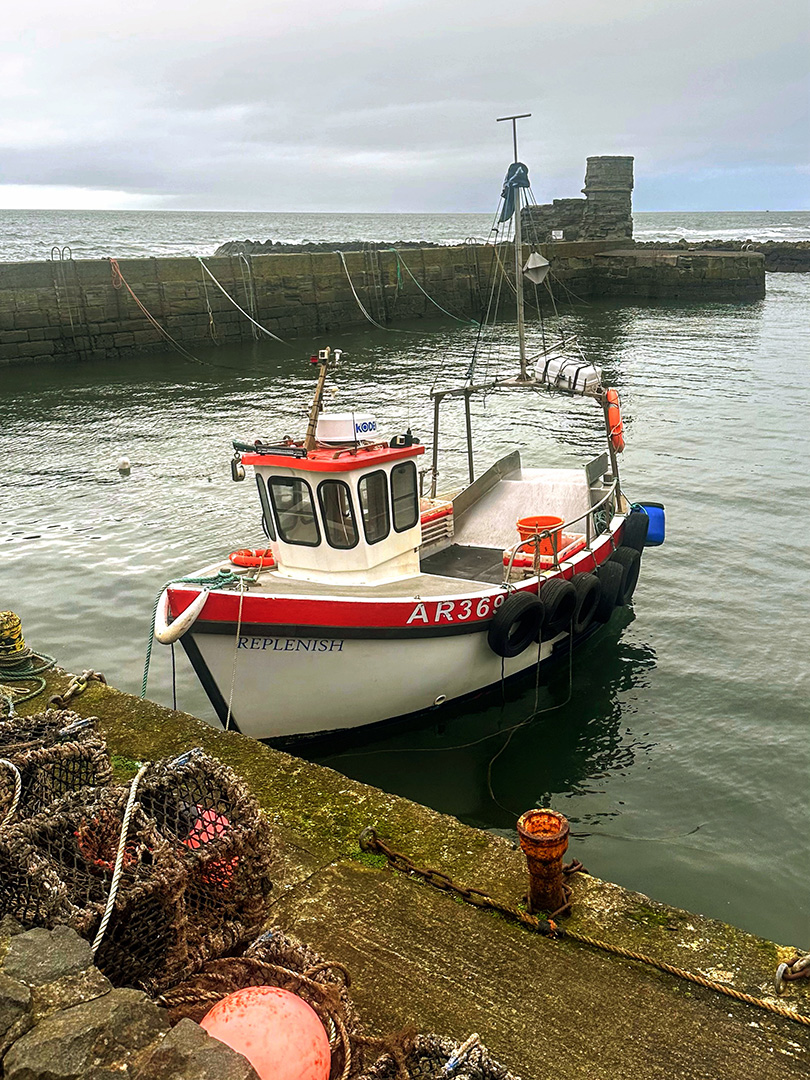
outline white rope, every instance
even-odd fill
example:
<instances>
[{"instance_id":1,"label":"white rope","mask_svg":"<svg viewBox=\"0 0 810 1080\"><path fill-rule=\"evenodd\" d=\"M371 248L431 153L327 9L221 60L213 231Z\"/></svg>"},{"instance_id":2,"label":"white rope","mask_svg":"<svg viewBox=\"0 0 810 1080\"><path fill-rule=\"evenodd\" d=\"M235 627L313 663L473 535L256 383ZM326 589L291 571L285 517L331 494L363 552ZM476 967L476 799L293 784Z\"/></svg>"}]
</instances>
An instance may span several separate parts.
<instances>
[{"instance_id":1,"label":"white rope","mask_svg":"<svg viewBox=\"0 0 810 1080\"><path fill-rule=\"evenodd\" d=\"M11 805L3 820L0 824L0 828L9 823L15 815L21 797L22 787L22 780L19 768L12 762L7 759L0 759L0 765L6 766L14 774L14 794Z\"/></svg>"},{"instance_id":2,"label":"white rope","mask_svg":"<svg viewBox=\"0 0 810 1080\"><path fill-rule=\"evenodd\" d=\"M230 691L225 726L225 730L229 730L232 713L232 705L234 696L238 655L239 643L241 632L243 599L245 594L244 579L240 578L239 582L240 596L234 654Z\"/></svg>"},{"instance_id":3,"label":"white rope","mask_svg":"<svg viewBox=\"0 0 810 1080\"><path fill-rule=\"evenodd\" d=\"M250 316L228 293L205 264L202 258L198 256L198 260L205 271L211 278L214 283L220 290L234 307L257 328L275 340L283 344L289 344L284 340L274 334Z\"/></svg>"},{"instance_id":4,"label":"white rope","mask_svg":"<svg viewBox=\"0 0 810 1080\"><path fill-rule=\"evenodd\" d=\"M149 767L150 763L143 764L132 781L122 823L121 831L111 884L106 906L99 928L91 948L92 955L95 955L100 946L113 910L118 890L122 872L125 849L131 817L134 809L136 793L140 780Z\"/></svg>"},{"instance_id":5,"label":"white rope","mask_svg":"<svg viewBox=\"0 0 810 1080\"><path fill-rule=\"evenodd\" d=\"M390 332L400 332L379 323L372 317L364 306L355 288L350 275L344 254L343 252L339 250L335 252L339 257L343 266L350 288L361 311L367 320L376 327L382 330Z\"/></svg>"}]
</instances>

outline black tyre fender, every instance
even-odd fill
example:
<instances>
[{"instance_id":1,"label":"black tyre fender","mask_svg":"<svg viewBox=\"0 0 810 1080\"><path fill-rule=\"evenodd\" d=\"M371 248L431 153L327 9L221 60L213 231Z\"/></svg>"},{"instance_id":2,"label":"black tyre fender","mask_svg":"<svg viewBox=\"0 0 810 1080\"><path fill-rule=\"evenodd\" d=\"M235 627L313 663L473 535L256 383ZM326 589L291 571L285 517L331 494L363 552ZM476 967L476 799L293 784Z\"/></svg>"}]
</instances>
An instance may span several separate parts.
<instances>
[{"instance_id":1,"label":"black tyre fender","mask_svg":"<svg viewBox=\"0 0 810 1080\"><path fill-rule=\"evenodd\" d=\"M545 606L545 616L542 628L543 638L549 638L556 636L570 627L576 610L577 602L577 593L572 583L561 578L554 578L545 582L540 591L540 597Z\"/></svg>"},{"instance_id":2,"label":"black tyre fender","mask_svg":"<svg viewBox=\"0 0 810 1080\"><path fill-rule=\"evenodd\" d=\"M625 520L623 529L622 546L640 552L644 549L649 528L649 517L644 511L634 511L629 514Z\"/></svg>"},{"instance_id":3,"label":"black tyre fender","mask_svg":"<svg viewBox=\"0 0 810 1080\"><path fill-rule=\"evenodd\" d=\"M637 584L640 570L641 556L639 552L631 548L622 546L611 555L609 562L620 567L623 572L622 583L617 594L617 604L621 606L627 605L632 597Z\"/></svg>"},{"instance_id":4,"label":"black tyre fender","mask_svg":"<svg viewBox=\"0 0 810 1080\"><path fill-rule=\"evenodd\" d=\"M578 573L571 580L577 595L577 604L574 615L573 624L573 631L575 635L583 633L590 625L596 616L602 593L602 586L597 576L592 573Z\"/></svg>"},{"instance_id":5,"label":"black tyre fender","mask_svg":"<svg viewBox=\"0 0 810 1080\"><path fill-rule=\"evenodd\" d=\"M608 622L617 603L618 596L624 579L624 569L608 560L596 571L601 587L601 594L595 615L596 619L601 623Z\"/></svg>"},{"instance_id":6,"label":"black tyre fender","mask_svg":"<svg viewBox=\"0 0 810 1080\"><path fill-rule=\"evenodd\" d=\"M535 594L524 592L509 595L491 621L488 629L487 640L489 647L495 654L505 658L512 658L523 652L530 644L538 639L544 616L544 603Z\"/></svg>"}]
</instances>

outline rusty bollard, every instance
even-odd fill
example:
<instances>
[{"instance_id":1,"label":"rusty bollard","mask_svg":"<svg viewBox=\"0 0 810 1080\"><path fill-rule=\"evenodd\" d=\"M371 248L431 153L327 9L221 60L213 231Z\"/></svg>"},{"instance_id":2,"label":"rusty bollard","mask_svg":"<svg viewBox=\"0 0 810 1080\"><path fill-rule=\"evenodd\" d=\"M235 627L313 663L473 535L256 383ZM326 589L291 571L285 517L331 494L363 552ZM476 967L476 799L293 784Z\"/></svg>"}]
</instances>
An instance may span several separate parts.
<instances>
[{"instance_id":1,"label":"rusty bollard","mask_svg":"<svg viewBox=\"0 0 810 1080\"><path fill-rule=\"evenodd\" d=\"M520 843L527 860L530 879L528 898L529 913L554 912L565 904L562 869L563 857L568 845L569 827L567 819L560 813L550 809L533 809L523 814L517 824Z\"/></svg>"}]
</instances>

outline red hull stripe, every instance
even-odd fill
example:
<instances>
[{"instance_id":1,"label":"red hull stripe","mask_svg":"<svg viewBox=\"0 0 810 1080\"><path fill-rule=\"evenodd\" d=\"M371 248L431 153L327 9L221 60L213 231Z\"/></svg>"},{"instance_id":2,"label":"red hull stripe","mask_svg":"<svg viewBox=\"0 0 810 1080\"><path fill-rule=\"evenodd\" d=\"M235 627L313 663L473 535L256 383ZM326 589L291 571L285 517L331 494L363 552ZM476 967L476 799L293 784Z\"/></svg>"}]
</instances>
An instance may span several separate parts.
<instances>
[{"instance_id":1,"label":"red hull stripe","mask_svg":"<svg viewBox=\"0 0 810 1080\"><path fill-rule=\"evenodd\" d=\"M321 600L310 597L271 596L246 593L242 601L241 622L255 626L286 626L387 628L452 626L487 622L493 615L507 594L502 588L493 585L490 591L456 595L443 600L410 598L387 600L325 597ZM236 625L238 620L240 596L237 591L216 591L211 593L199 617L207 624L222 622ZM177 618L199 593L198 587L177 585L169 589L169 604L172 616ZM602 542L595 551L577 557L576 573L587 572L606 561L614 549L610 542ZM516 591L537 592L536 582L516 585ZM559 575L569 580L574 574L574 567L569 565ZM622 530L617 530L614 536L618 540Z\"/></svg>"},{"instance_id":2,"label":"red hull stripe","mask_svg":"<svg viewBox=\"0 0 810 1080\"><path fill-rule=\"evenodd\" d=\"M423 445L414 445L406 448L375 447L311 451L306 458L297 458L289 456L243 453L241 459L244 465L291 469L296 471L331 472L345 472L419 456L426 451Z\"/></svg>"}]
</instances>

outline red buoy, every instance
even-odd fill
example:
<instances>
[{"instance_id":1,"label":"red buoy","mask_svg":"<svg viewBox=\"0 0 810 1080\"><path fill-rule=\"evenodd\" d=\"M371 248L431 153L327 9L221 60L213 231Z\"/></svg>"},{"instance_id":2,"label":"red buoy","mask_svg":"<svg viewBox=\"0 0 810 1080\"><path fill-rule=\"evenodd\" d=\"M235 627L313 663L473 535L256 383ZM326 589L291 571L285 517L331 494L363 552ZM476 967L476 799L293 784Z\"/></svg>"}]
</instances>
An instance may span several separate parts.
<instances>
[{"instance_id":1,"label":"red buoy","mask_svg":"<svg viewBox=\"0 0 810 1080\"><path fill-rule=\"evenodd\" d=\"M212 1036L225 1043L248 1059L261 1080L328 1080L331 1067L331 1056L328 1037L317 1014L303 999L288 991L276 987L260 986L241 989L217 1002L201 1021L201 1026Z\"/></svg>"}]
</instances>

